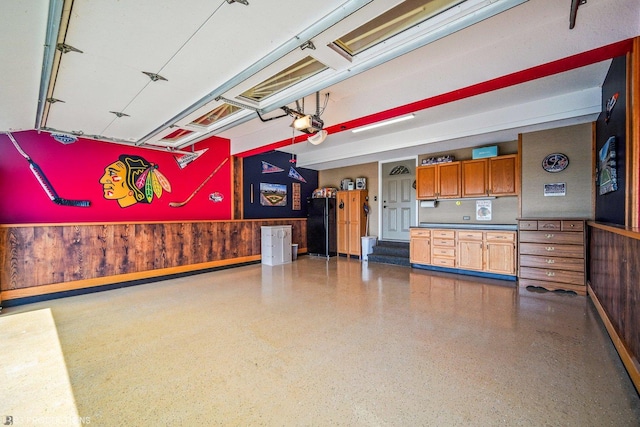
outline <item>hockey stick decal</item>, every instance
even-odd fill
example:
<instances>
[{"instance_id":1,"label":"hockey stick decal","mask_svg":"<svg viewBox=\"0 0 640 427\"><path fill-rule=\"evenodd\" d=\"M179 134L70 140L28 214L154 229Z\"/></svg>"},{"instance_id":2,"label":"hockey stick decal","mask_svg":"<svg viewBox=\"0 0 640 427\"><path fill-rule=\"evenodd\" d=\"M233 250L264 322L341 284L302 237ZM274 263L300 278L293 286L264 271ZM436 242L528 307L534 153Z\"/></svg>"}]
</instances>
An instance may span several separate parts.
<instances>
[{"instance_id":1,"label":"hockey stick decal","mask_svg":"<svg viewBox=\"0 0 640 427\"><path fill-rule=\"evenodd\" d=\"M37 180L47 195L54 203L62 206L83 207L90 207L90 201L86 200L70 200L59 197L55 190L42 170L22 149L11 133L5 132L19 153L28 161L30 169Z\"/></svg>"},{"instance_id":2,"label":"hockey stick decal","mask_svg":"<svg viewBox=\"0 0 640 427\"><path fill-rule=\"evenodd\" d=\"M225 158L213 172L200 184L184 202L170 202L169 205L171 207L181 207L188 203L195 195L221 168L228 160L228 158Z\"/></svg>"}]
</instances>

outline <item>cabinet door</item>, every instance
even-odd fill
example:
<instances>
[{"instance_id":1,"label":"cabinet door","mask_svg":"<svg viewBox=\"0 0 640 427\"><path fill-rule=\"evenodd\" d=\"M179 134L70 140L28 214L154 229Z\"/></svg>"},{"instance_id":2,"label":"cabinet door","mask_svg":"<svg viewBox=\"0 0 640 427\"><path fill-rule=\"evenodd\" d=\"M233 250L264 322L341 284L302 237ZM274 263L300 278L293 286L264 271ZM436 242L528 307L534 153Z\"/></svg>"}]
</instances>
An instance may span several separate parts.
<instances>
[{"instance_id":1,"label":"cabinet door","mask_svg":"<svg viewBox=\"0 0 640 427\"><path fill-rule=\"evenodd\" d=\"M359 216L359 210L360 192L353 191L349 192L348 223L347 230L348 228L348 253L352 255L360 255L360 234L359 229L360 225Z\"/></svg>"},{"instance_id":2,"label":"cabinet door","mask_svg":"<svg viewBox=\"0 0 640 427\"><path fill-rule=\"evenodd\" d=\"M477 270L483 270L483 241L469 241L458 241L458 267L462 269Z\"/></svg>"},{"instance_id":3,"label":"cabinet door","mask_svg":"<svg viewBox=\"0 0 640 427\"><path fill-rule=\"evenodd\" d=\"M462 162L462 197L481 197L487 195L488 167L488 159L480 159L476 160L466 161Z\"/></svg>"},{"instance_id":4,"label":"cabinet door","mask_svg":"<svg viewBox=\"0 0 640 427\"><path fill-rule=\"evenodd\" d=\"M489 159L489 191L491 195L517 195L519 192L519 172L517 155L507 155Z\"/></svg>"},{"instance_id":5,"label":"cabinet door","mask_svg":"<svg viewBox=\"0 0 640 427\"><path fill-rule=\"evenodd\" d=\"M337 226L337 252L346 254L348 251L348 211L349 207L348 198L348 193L345 191L339 191L336 198L337 212L336 224Z\"/></svg>"},{"instance_id":6,"label":"cabinet door","mask_svg":"<svg viewBox=\"0 0 640 427\"><path fill-rule=\"evenodd\" d=\"M410 246L410 260L412 263L425 264L431 264L431 251L430 238L426 237L416 237L411 239Z\"/></svg>"},{"instance_id":7,"label":"cabinet door","mask_svg":"<svg viewBox=\"0 0 640 427\"><path fill-rule=\"evenodd\" d=\"M437 166L433 165L434 166L423 166L416 168L416 199L435 199L437 196Z\"/></svg>"},{"instance_id":8,"label":"cabinet door","mask_svg":"<svg viewBox=\"0 0 640 427\"><path fill-rule=\"evenodd\" d=\"M438 197L443 198L457 198L461 197L461 169L460 162L451 162L453 163L438 164L438 174L439 186Z\"/></svg>"},{"instance_id":9,"label":"cabinet door","mask_svg":"<svg viewBox=\"0 0 640 427\"><path fill-rule=\"evenodd\" d=\"M515 275L516 271L515 252L515 243L486 242L486 261L487 259L486 271L499 274Z\"/></svg>"}]
</instances>

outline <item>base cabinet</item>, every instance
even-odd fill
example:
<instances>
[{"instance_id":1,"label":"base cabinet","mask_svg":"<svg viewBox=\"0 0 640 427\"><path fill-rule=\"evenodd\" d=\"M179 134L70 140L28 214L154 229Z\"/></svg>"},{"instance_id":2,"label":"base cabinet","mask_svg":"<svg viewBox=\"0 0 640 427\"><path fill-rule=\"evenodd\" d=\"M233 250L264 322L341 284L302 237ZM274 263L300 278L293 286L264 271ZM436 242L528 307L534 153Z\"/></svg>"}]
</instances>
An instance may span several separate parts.
<instances>
[{"instance_id":1,"label":"base cabinet","mask_svg":"<svg viewBox=\"0 0 640 427\"><path fill-rule=\"evenodd\" d=\"M365 235L366 231L366 213L363 207L367 201L368 192L365 190L351 190L347 191L338 191L337 194L337 250L338 254L351 255L361 257L361 237Z\"/></svg>"},{"instance_id":2,"label":"base cabinet","mask_svg":"<svg viewBox=\"0 0 640 427\"><path fill-rule=\"evenodd\" d=\"M458 249L459 259L458 264L459 268L473 270L484 270L483 235L483 231L458 231Z\"/></svg>"},{"instance_id":3,"label":"base cabinet","mask_svg":"<svg viewBox=\"0 0 640 427\"><path fill-rule=\"evenodd\" d=\"M486 273L515 278L517 270L516 266L517 258L517 244L516 231L495 231L460 229L455 230L449 229L418 228L411 230L411 263L420 266L429 266L463 270L481 273ZM430 259L426 254L428 241L430 245Z\"/></svg>"},{"instance_id":4,"label":"base cabinet","mask_svg":"<svg viewBox=\"0 0 640 427\"><path fill-rule=\"evenodd\" d=\"M549 219L533 218L519 220L519 269L518 276L520 285L540 287L550 290L570 290L582 295L586 294L586 219Z\"/></svg>"},{"instance_id":5,"label":"base cabinet","mask_svg":"<svg viewBox=\"0 0 640 427\"><path fill-rule=\"evenodd\" d=\"M420 264L429 264L431 261L431 231L424 229L410 229L410 262Z\"/></svg>"},{"instance_id":6,"label":"base cabinet","mask_svg":"<svg viewBox=\"0 0 640 427\"><path fill-rule=\"evenodd\" d=\"M485 239L486 267L486 271L497 274L516 275L516 232L486 232Z\"/></svg>"}]
</instances>

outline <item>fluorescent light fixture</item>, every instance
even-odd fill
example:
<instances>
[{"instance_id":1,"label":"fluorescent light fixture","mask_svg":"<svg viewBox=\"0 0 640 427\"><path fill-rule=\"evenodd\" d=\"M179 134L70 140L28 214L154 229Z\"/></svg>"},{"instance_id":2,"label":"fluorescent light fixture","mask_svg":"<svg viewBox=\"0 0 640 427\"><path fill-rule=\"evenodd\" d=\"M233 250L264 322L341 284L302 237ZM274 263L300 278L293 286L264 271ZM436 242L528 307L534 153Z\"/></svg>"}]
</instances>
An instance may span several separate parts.
<instances>
[{"instance_id":1,"label":"fluorescent light fixture","mask_svg":"<svg viewBox=\"0 0 640 427\"><path fill-rule=\"evenodd\" d=\"M354 133L356 133L376 128L389 125L400 122L412 119L416 116L413 113L408 115L399 117L385 121L379 122L366 126L351 130Z\"/></svg>"}]
</instances>

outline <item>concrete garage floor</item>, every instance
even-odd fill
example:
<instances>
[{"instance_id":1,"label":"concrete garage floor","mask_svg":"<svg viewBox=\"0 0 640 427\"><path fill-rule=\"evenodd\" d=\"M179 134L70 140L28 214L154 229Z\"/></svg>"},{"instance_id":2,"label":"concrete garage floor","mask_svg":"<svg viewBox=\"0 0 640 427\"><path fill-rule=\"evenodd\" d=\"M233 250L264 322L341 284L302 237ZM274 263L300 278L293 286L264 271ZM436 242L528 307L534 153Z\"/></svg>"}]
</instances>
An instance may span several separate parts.
<instances>
[{"instance_id":1,"label":"concrete garage floor","mask_svg":"<svg viewBox=\"0 0 640 427\"><path fill-rule=\"evenodd\" d=\"M303 256L291 264L270 267L258 264L137 286L4 309L0 323L9 318L42 309L51 309L80 421L90 419L90 425L183 425L428 426L542 426L636 426L640 424L640 399L588 297L550 292L539 293L517 288L513 283L436 273L342 258L325 259ZM3 385L33 404L7 408L0 398L0 413L24 418L53 403L33 399L33 382ZM2 346L21 345L14 336L4 334ZM25 357L39 350L30 340L21 351ZM49 376L34 372L45 385Z\"/></svg>"}]
</instances>

